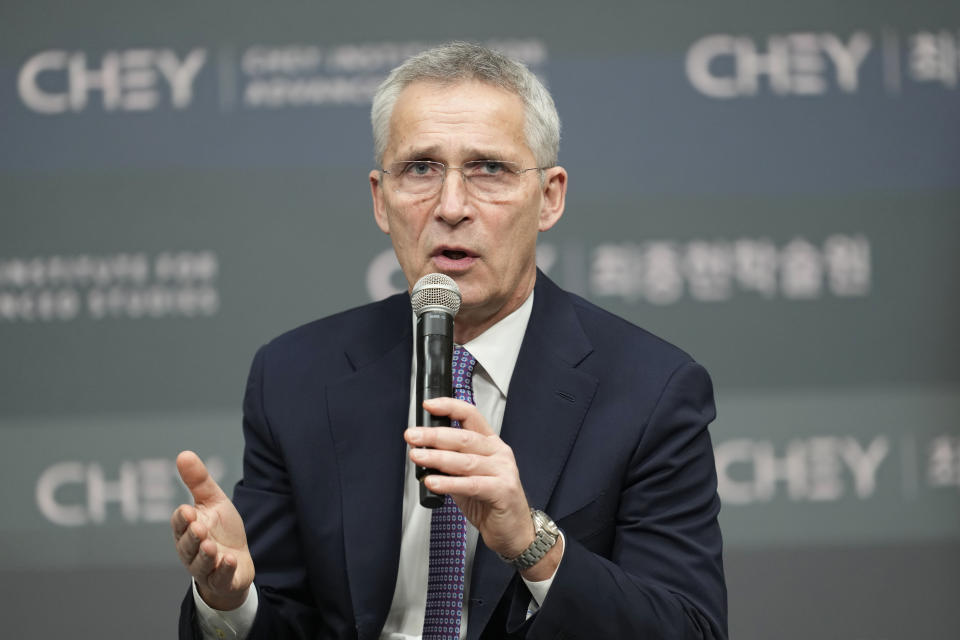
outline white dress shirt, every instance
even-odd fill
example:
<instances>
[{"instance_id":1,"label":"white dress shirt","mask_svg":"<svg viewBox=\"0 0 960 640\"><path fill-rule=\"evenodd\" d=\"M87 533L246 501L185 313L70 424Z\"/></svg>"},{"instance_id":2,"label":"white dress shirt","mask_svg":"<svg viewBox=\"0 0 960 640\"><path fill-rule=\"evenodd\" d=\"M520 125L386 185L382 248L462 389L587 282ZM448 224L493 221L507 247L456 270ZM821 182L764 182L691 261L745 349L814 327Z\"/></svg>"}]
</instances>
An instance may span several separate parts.
<instances>
[{"instance_id":1,"label":"white dress shirt","mask_svg":"<svg viewBox=\"0 0 960 640\"><path fill-rule=\"evenodd\" d=\"M407 457L402 514L402 533L398 577L389 613L380 636L381 640L417 640L421 639L426 603L430 520L432 511L419 505L419 484L415 477L415 466ZM474 399L478 408L494 432L500 434L507 397L507 392L532 309L533 297L532 293L520 307L464 346L477 361L473 376ZM205 638L244 640L253 623L258 605L256 586L252 587L245 603L236 610L225 612L212 609L201 599L194 584L193 592L200 626ZM473 560L479 535L477 529L468 522L464 603L460 634L461 640L466 636L468 603ZM552 582L552 577L544 581L534 582L524 580L533 597L530 607L530 615L543 603ZM414 425L416 411L415 356L411 369L411 391L407 424Z\"/></svg>"}]
</instances>

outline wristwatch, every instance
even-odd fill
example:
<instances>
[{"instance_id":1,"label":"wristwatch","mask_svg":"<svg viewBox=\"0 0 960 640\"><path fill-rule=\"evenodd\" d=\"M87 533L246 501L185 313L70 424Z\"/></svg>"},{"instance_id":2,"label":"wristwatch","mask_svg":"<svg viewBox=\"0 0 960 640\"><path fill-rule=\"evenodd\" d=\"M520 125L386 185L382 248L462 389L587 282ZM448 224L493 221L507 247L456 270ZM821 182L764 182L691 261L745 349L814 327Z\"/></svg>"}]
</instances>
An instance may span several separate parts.
<instances>
[{"instance_id":1,"label":"wristwatch","mask_svg":"<svg viewBox=\"0 0 960 640\"><path fill-rule=\"evenodd\" d=\"M511 558L500 555L501 559L519 571L530 568L542 559L556 543L560 535L560 531L555 523L545 512L531 508L531 515L535 529L535 538L527 548L518 556Z\"/></svg>"}]
</instances>

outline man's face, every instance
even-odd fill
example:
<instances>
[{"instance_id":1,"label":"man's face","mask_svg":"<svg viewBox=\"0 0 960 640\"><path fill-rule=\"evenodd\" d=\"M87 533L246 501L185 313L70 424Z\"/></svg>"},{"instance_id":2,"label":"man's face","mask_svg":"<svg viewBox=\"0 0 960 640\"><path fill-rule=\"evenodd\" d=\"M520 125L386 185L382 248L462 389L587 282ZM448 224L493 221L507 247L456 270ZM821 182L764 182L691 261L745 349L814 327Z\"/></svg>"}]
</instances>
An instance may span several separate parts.
<instances>
[{"instance_id":1,"label":"man's face","mask_svg":"<svg viewBox=\"0 0 960 640\"><path fill-rule=\"evenodd\" d=\"M426 273L441 272L455 278L463 297L457 324L477 328L477 334L518 307L532 290L535 279L535 245L538 232L550 229L563 213L567 174L560 166L547 170L542 184L537 170L520 175L516 189L507 198L476 197L459 171L449 170L438 194L427 197L397 191L398 176L371 171L370 179L377 225L391 237L400 264L410 287ZM462 167L465 162L480 160L504 160L524 169L538 166L524 136L524 111L521 99L513 93L474 80L446 86L428 82L412 83L400 93L391 116L388 145L381 165L386 168L397 162L415 160L440 162L453 167Z\"/></svg>"}]
</instances>

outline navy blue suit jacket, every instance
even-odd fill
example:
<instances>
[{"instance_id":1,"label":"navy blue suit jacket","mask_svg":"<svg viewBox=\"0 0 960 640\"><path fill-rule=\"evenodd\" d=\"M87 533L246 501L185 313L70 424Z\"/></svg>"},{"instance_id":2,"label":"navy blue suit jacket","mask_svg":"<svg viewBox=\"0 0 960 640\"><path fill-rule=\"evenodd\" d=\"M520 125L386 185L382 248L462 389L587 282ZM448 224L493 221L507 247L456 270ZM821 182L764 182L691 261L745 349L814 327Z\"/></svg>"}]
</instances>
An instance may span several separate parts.
<instances>
[{"instance_id":1,"label":"navy blue suit jacket","mask_svg":"<svg viewBox=\"0 0 960 640\"><path fill-rule=\"evenodd\" d=\"M538 272L533 310L510 385L501 436L512 447L529 503L550 513L567 536L564 556L545 603L537 614L525 621L529 594L519 575L480 542L475 556L469 598L468 638L726 638L726 595L722 565L715 468L707 426L714 416L712 386L705 370L677 348L561 289ZM250 638L377 638L390 606L398 569L405 453L412 354L411 313L408 295L403 294L299 327L261 348L254 359L244 399L244 475L233 496L244 521L255 564L260 606ZM189 592L181 610L181 637L195 637L194 608Z\"/></svg>"}]
</instances>

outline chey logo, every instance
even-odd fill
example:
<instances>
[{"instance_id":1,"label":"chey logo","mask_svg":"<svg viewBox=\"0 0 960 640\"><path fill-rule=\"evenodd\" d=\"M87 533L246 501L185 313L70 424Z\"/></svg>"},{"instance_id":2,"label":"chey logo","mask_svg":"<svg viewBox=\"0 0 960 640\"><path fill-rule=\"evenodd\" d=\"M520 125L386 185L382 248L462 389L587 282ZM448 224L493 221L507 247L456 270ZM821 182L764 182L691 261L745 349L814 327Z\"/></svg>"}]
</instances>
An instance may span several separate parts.
<instances>
[{"instance_id":1,"label":"chey logo","mask_svg":"<svg viewBox=\"0 0 960 640\"><path fill-rule=\"evenodd\" d=\"M178 504L193 501L180 480L174 460L165 457L122 461L115 472L108 472L104 465L96 462L64 461L53 464L41 473L35 487L36 504L42 515L53 524L68 527L96 525L119 519L129 524L166 522ZM225 467L222 457L212 456L205 459L210 475L219 483L223 480Z\"/></svg>"},{"instance_id":2,"label":"chey logo","mask_svg":"<svg viewBox=\"0 0 960 640\"><path fill-rule=\"evenodd\" d=\"M171 49L135 49L107 51L97 60L89 59L83 51L49 50L35 54L24 63L18 75L18 93L23 103L31 110L45 114L58 114L83 111L97 102L107 111L150 111L167 104L176 109L185 109L191 105L194 95L194 83L207 59L207 50L196 48L181 56Z\"/></svg>"},{"instance_id":3,"label":"chey logo","mask_svg":"<svg viewBox=\"0 0 960 640\"><path fill-rule=\"evenodd\" d=\"M878 470L890 451L890 443L886 436L877 436L864 446L853 437L817 436L805 439L794 439L787 443L783 454L778 454L773 443L767 440L735 439L719 443L714 448L718 478L718 491L724 503L740 505L769 502L779 497L794 502L833 502L852 495L861 500L871 498L876 491Z\"/></svg>"},{"instance_id":4,"label":"chey logo","mask_svg":"<svg viewBox=\"0 0 960 640\"><path fill-rule=\"evenodd\" d=\"M762 43L750 37L721 34L709 35L695 42L688 51L686 59L686 74L692 85L703 94L715 98L733 98L756 95L767 87L774 95L825 95L833 86L846 93L855 93L859 86L862 65L873 46L870 35L862 31L855 31L846 40L832 33L801 32L770 36Z\"/></svg>"}]
</instances>

